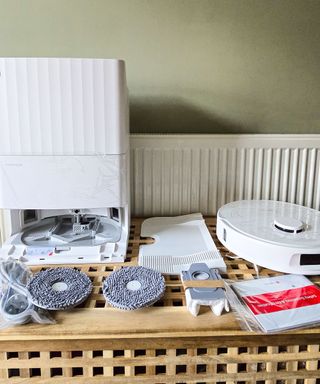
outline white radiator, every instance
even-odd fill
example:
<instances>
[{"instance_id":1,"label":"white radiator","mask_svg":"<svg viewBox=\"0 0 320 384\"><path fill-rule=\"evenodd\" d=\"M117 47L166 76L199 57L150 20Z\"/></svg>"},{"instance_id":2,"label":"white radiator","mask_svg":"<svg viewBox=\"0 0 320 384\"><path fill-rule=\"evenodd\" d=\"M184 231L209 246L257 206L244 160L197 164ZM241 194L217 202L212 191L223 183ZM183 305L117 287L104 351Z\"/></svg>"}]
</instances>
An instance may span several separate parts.
<instances>
[{"instance_id":1,"label":"white radiator","mask_svg":"<svg viewBox=\"0 0 320 384\"><path fill-rule=\"evenodd\" d=\"M241 199L268 199L286 201L320 209L320 135L131 135L131 211L134 216L175 215L199 211L205 215L215 215L220 206L228 202Z\"/></svg>"}]
</instances>

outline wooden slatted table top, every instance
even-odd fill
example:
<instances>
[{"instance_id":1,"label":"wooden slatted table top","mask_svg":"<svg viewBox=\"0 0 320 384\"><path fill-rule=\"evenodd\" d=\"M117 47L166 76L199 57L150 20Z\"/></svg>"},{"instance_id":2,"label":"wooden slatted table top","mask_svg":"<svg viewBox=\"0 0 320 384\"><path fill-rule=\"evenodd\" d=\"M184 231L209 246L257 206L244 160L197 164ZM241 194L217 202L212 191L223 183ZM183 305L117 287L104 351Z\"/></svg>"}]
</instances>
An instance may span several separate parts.
<instances>
[{"instance_id":1,"label":"wooden slatted table top","mask_svg":"<svg viewBox=\"0 0 320 384\"><path fill-rule=\"evenodd\" d=\"M123 266L137 265L139 245L152 242L152 239L140 238L140 230L143 219L136 218L132 220L126 263L115 264L71 265L86 273L92 280L94 287L92 294L84 304L72 310L66 311L51 312L57 323L50 325L44 325L31 323L1 330L0 335L0 341L29 340L39 340L112 339L126 339L172 337L230 336L250 334L250 332L242 331L233 313L225 313L219 317L215 316L208 307L202 306L198 316L194 317L188 312L185 306L185 296L181 281L178 275L165 276L167 289L164 297L153 306L134 311L123 311L113 308L106 303L102 293L102 284L104 279L114 270ZM254 279L255 271L251 264L241 259L234 259L232 254L220 244L215 234L216 224L215 218L207 218L206 223L215 242L227 265L227 273L221 277L233 280ZM279 275L279 273L263 268L260 272L261 277L269 277ZM290 333L320 334L320 328L293 331ZM310 278L316 283L320 282L319 276ZM32 267L33 272L40 271L42 267Z\"/></svg>"}]
</instances>

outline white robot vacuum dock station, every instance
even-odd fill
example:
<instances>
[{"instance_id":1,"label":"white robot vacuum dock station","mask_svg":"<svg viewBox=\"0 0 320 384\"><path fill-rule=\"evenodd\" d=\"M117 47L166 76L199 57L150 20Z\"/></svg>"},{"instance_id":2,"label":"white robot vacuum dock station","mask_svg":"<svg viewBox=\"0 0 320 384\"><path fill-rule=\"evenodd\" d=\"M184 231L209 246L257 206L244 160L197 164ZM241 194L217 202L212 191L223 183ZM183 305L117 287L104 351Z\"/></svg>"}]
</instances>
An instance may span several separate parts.
<instances>
[{"instance_id":1,"label":"white robot vacuum dock station","mask_svg":"<svg viewBox=\"0 0 320 384\"><path fill-rule=\"evenodd\" d=\"M217 237L225 247L238 256L256 265L268 268L279 272L309 275L316 275L320 273L320 211L290 203L265 200L245 200L229 203L220 208L217 215Z\"/></svg>"},{"instance_id":2,"label":"white robot vacuum dock station","mask_svg":"<svg viewBox=\"0 0 320 384\"><path fill-rule=\"evenodd\" d=\"M20 259L31 265L54 264L111 263L124 261L128 242L130 225L129 142L129 115L125 65L123 60L78 58L0 58L0 209L3 209L5 242L0 250L0 257Z\"/></svg>"}]
</instances>

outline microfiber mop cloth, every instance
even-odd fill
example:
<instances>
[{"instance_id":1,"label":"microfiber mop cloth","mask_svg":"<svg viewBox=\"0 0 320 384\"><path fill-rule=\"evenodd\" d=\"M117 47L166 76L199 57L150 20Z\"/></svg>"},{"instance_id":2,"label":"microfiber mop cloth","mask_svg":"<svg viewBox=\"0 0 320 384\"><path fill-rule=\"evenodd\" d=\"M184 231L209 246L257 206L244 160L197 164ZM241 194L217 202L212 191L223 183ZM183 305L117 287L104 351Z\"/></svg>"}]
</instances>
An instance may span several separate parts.
<instances>
[{"instance_id":1,"label":"microfiber mop cloth","mask_svg":"<svg viewBox=\"0 0 320 384\"><path fill-rule=\"evenodd\" d=\"M162 297L165 291L165 280L161 274L151 269L139 266L135 267L125 267L111 273L105 280L103 288L103 293L106 299L112 306L125 310L132 310L152 305Z\"/></svg>"},{"instance_id":2,"label":"microfiber mop cloth","mask_svg":"<svg viewBox=\"0 0 320 384\"><path fill-rule=\"evenodd\" d=\"M80 304L89 296L92 290L92 283L89 277L84 273L72 268L67 268L59 267L57 268L50 268L36 273L29 282L27 287L30 293L33 303L38 306L45 309L54 310L68 309Z\"/></svg>"}]
</instances>

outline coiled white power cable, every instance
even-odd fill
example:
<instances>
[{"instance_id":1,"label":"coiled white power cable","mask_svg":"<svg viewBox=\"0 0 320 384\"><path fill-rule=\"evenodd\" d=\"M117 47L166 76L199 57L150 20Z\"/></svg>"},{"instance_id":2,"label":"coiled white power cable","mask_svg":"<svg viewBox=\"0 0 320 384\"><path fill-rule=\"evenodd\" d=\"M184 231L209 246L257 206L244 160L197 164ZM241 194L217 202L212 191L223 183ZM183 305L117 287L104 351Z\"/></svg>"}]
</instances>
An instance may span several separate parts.
<instances>
[{"instance_id":1,"label":"coiled white power cable","mask_svg":"<svg viewBox=\"0 0 320 384\"><path fill-rule=\"evenodd\" d=\"M0 328L3 328L7 326L27 323L32 319L37 322L48 322L40 316L31 300L30 294L26 286L31 274L27 267L22 263L12 258L8 258L7 260L0 260L0 296L1 294L0 303Z\"/></svg>"}]
</instances>

